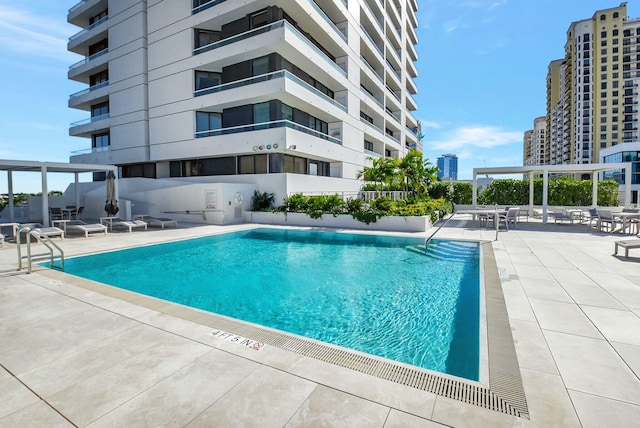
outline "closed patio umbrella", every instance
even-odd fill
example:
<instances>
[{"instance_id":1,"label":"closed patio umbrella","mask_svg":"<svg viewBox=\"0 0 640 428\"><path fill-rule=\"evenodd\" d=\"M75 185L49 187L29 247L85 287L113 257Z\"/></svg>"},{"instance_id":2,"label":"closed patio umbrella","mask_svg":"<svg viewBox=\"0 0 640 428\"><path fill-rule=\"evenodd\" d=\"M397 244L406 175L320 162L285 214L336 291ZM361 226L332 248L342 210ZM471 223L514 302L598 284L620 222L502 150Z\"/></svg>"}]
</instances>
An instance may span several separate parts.
<instances>
[{"instance_id":1,"label":"closed patio umbrella","mask_svg":"<svg viewBox=\"0 0 640 428\"><path fill-rule=\"evenodd\" d=\"M105 212L110 216L114 216L118 213L119 209L117 204L118 202L115 198L115 181L116 177L113 171L109 170L106 176L106 204L104 208Z\"/></svg>"}]
</instances>

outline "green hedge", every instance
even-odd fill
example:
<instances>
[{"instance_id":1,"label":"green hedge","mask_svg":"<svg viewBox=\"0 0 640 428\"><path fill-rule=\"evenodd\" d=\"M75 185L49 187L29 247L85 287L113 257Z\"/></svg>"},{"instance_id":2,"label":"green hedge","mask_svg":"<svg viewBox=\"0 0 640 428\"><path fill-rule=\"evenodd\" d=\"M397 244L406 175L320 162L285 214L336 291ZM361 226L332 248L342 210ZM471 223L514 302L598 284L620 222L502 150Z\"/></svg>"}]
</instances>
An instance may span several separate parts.
<instances>
[{"instance_id":1,"label":"green hedge","mask_svg":"<svg viewBox=\"0 0 640 428\"><path fill-rule=\"evenodd\" d=\"M355 219L367 224L375 222L380 218L386 216L430 216L432 222L453 211L453 203L443 198L431 199L425 196L421 197L414 197L393 202L389 197L381 197L368 202L358 199L350 199L344 200L337 195L315 196L305 196L301 194L294 194L284 199L284 205L278 209L284 212L294 212L305 213L312 218L319 218L324 214L330 214L334 216L341 214L349 214Z\"/></svg>"},{"instance_id":2,"label":"green hedge","mask_svg":"<svg viewBox=\"0 0 640 428\"><path fill-rule=\"evenodd\" d=\"M555 206L590 206L592 202L592 192L593 184L592 180L577 180L566 178L549 179L548 192L548 204ZM478 203L482 205L498 204L503 205L529 205L529 180L500 179L495 180L478 195ZM619 204L618 198L619 184L613 180L598 181L598 206L615 206ZM543 187L543 179L534 179L534 205L542 205Z\"/></svg>"}]
</instances>

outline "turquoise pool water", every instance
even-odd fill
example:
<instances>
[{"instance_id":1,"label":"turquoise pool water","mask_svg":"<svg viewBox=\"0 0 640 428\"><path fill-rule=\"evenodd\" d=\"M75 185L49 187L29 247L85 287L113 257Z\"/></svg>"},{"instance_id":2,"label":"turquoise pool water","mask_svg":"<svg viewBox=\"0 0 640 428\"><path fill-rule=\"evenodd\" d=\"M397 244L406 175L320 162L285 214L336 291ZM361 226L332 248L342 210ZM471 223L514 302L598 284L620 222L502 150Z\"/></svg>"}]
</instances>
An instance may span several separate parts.
<instances>
[{"instance_id":1,"label":"turquoise pool water","mask_svg":"<svg viewBox=\"0 0 640 428\"><path fill-rule=\"evenodd\" d=\"M426 253L423 239L263 228L73 258L65 260L65 271L71 274L152 296L425 368L477 380L479 367L479 246L472 242L432 240Z\"/></svg>"}]
</instances>

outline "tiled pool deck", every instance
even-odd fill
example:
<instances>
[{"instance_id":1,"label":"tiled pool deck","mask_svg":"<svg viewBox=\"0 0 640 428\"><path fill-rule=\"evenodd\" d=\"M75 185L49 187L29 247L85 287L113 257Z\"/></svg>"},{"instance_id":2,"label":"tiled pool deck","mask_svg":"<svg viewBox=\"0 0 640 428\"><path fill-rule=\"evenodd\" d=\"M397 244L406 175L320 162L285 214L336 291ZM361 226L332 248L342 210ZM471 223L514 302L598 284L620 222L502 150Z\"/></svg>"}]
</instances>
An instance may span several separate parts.
<instances>
[{"instance_id":1,"label":"tiled pool deck","mask_svg":"<svg viewBox=\"0 0 640 428\"><path fill-rule=\"evenodd\" d=\"M0 252L0 427L109 426L221 426L273 427L292 426L397 427L467 426L474 427L623 427L636 425L640 419L640 250L631 250L629 259L613 256L613 241L630 237L596 232L584 225L544 225L524 222L507 232L500 232L498 241L492 243L520 369L530 420L508 415L382 379L268 345L258 351L211 335L210 315L52 272L16 273L16 245L8 243ZM64 240L65 253L71 255L203 235L247 227L200 226L176 229L114 233L107 237L73 238ZM492 240L496 233L463 220L450 222L436 236L451 239Z\"/></svg>"}]
</instances>

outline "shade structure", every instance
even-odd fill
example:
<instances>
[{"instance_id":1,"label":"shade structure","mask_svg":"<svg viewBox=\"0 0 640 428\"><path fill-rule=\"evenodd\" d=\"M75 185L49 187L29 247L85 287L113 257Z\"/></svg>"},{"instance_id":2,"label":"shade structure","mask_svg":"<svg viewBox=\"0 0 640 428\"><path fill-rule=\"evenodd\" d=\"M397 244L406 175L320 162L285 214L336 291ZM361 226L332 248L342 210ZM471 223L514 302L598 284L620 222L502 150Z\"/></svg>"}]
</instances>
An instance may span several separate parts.
<instances>
[{"instance_id":1,"label":"shade structure","mask_svg":"<svg viewBox=\"0 0 640 428\"><path fill-rule=\"evenodd\" d=\"M118 206L118 202L115 196L115 182L116 178L114 173L112 170L108 170L106 177L106 203L104 209L108 216L113 216L117 214L119 210Z\"/></svg>"}]
</instances>

